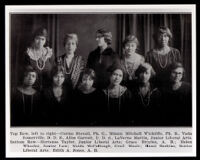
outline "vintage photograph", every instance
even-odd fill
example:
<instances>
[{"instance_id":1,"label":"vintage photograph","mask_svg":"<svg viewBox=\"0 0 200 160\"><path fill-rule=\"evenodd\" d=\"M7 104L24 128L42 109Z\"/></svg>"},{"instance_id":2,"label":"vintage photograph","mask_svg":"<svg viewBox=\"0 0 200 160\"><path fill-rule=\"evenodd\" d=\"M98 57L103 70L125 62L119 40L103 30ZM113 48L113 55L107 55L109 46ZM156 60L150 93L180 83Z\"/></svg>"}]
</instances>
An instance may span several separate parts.
<instances>
[{"instance_id":1,"label":"vintage photograph","mask_svg":"<svg viewBox=\"0 0 200 160\"><path fill-rule=\"evenodd\" d=\"M5 6L6 58L6 157L144 157L181 157L196 156L196 27L196 14L195 5L54 5L25 5L21 6Z\"/></svg>"},{"instance_id":2,"label":"vintage photograph","mask_svg":"<svg viewBox=\"0 0 200 160\"><path fill-rule=\"evenodd\" d=\"M10 16L10 89L10 123L12 127L19 126L188 126L192 127L192 30L191 26L192 17L191 13L172 13L167 13L44 13L11 13Z\"/></svg>"}]
</instances>

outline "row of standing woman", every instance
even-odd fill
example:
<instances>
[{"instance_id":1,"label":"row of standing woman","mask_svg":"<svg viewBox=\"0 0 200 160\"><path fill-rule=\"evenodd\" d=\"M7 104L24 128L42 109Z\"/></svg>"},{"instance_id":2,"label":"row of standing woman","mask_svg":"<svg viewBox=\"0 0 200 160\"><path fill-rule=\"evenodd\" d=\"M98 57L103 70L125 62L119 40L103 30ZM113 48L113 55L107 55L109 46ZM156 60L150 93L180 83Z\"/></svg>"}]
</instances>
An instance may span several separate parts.
<instances>
[{"instance_id":1,"label":"row of standing woman","mask_svg":"<svg viewBox=\"0 0 200 160\"><path fill-rule=\"evenodd\" d=\"M47 38L47 33L46 29L41 29L37 30L34 36L33 43L27 50L25 54L25 65L30 65L23 74L21 84L14 90L12 98L12 112L11 119L12 125L142 125L191 125L191 88L189 84L182 81L184 73L184 69L181 63L181 56L179 51L175 48L169 47L168 42L172 37L170 30L166 27L160 27L158 31L153 37L157 45L156 48L147 53L147 58L135 52L139 43L137 39L134 35L127 36L123 43L124 54L121 58L115 53L111 47L112 37L111 33L102 29L98 30L96 34L97 48L89 54L87 64L80 55L75 54L78 43L78 38L76 34L67 34L64 39L65 54L55 58L51 48L45 46Z\"/></svg>"}]
</instances>

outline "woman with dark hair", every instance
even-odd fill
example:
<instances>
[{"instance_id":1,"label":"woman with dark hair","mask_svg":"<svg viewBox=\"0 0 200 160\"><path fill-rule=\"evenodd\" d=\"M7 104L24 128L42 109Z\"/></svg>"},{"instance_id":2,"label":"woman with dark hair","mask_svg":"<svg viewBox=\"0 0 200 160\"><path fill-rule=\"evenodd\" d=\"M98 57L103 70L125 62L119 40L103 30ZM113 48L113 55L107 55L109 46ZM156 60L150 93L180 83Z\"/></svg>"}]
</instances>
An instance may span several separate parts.
<instances>
[{"instance_id":1,"label":"woman with dark hair","mask_svg":"<svg viewBox=\"0 0 200 160\"><path fill-rule=\"evenodd\" d=\"M181 62L182 60L181 55L178 49L174 48L169 46L169 42L172 38L172 34L169 28L165 26L160 26L162 27L159 27L157 32L155 33L153 37L155 41L156 47L148 52L146 58L146 62L150 63L154 69L157 74L156 77L156 84L159 88L160 87L166 84L167 74L167 70L170 65L175 62Z\"/></svg>"},{"instance_id":2,"label":"woman with dark hair","mask_svg":"<svg viewBox=\"0 0 200 160\"><path fill-rule=\"evenodd\" d=\"M27 126L38 125L39 120L41 119L40 114L40 93L33 87L38 77L37 72L32 66L26 66L24 69L20 84L16 89L15 87L12 91L11 98L11 125L14 126Z\"/></svg>"},{"instance_id":3,"label":"woman with dark hair","mask_svg":"<svg viewBox=\"0 0 200 160\"><path fill-rule=\"evenodd\" d=\"M105 105L102 100L103 98L103 92L93 87L93 85L96 79L96 75L93 69L86 68L83 72L81 77L81 81L78 87L74 92L73 97L74 106L78 112L76 115L77 115L75 124L78 125L84 125L88 126L93 125L100 125L101 123L101 117L103 117L105 113Z\"/></svg>"},{"instance_id":4,"label":"woman with dark hair","mask_svg":"<svg viewBox=\"0 0 200 160\"><path fill-rule=\"evenodd\" d=\"M46 115L46 119L44 120L44 124L47 125L65 125L69 123L70 123L72 111L71 110L71 91L70 87L66 86L64 82L65 82L65 74L64 69L63 67L58 65L53 67L51 73L52 81L52 85L48 88L43 91L43 103L44 111Z\"/></svg>"},{"instance_id":5,"label":"woman with dark hair","mask_svg":"<svg viewBox=\"0 0 200 160\"><path fill-rule=\"evenodd\" d=\"M136 52L136 50L139 44L139 42L136 36L132 35L128 35L123 42L123 45L124 53L120 61L123 68L124 74L124 85L126 85L129 89L129 84L131 81L136 79L135 72L140 64L143 63L144 63L144 57Z\"/></svg>"},{"instance_id":6,"label":"woman with dark hair","mask_svg":"<svg viewBox=\"0 0 200 160\"><path fill-rule=\"evenodd\" d=\"M124 125L128 124L129 121L127 115L127 111L130 106L133 107L131 101L132 96L131 95L130 91L127 88L127 87L121 85L121 84L123 77L123 70L120 64L116 63L114 64L108 68L109 78L109 84L107 88L103 90L104 94L104 97L107 109L107 117L108 125Z\"/></svg>"},{"instance_id":7,"label":"woman with dark hair","mask_svg":"<svg viewBox=\"0 0 200 160\"><path fill-rule=\"evenodd\" d=\"M164 97L164 101L166 105L165 117L166 121L165 120L166 125L174 125L187 126L191 126L192 124L192 100L191 85L183 80L184 74L184 68L182 64L180 63L173 63L169 68L169 78L168 85L163 89Z\"/></svg>"},{"instance_id":8,"label":"woman with dark hair","mask_svg":"<svg viewBox=\"0 0 200 160\"><path fill-rule=\"evenodd\" d=\"M161 94L159 90L152 84L151 80L156 74L154 70L150 64L148 63L143 63L142 65L141 63L135 73L136 78L137 76L137 80L135 86L135 87L132 91L133 94L134 104L137 108L137 114L135 125L147 125L145 126L154 125L160 125L161 123L161 106L162 108L161 101Z\"/></svg>"},{"instance_id":9,"label":"woman with dark hair","mask_svg":"<svg viewBox=\"0 0 200 160\"><path fill-rule=\"evenodd\" d=\"M43 28L38 28L35 32L33 36L33 39L31 44L29 48L28 46L26 53L25 54L25 60L24 64L33 66L37 71L38 73L39 84L37 84L37 87L40 89L47 87L51 84L49 84L50 76L50 72L52 68L53 65L55 64L54 59L54 55L52 49L47 46L46 45L48 37L47 29Z\"/></svg>"},{"instance_id":10,"label":"woman with dark hair","mask_svg":"<svg viewBox=\"0 0 200 160\"><path fill-rule=\"evenodd\" d=\"M118 58L118 57L111 47L112 37L112 33L104 29L98 29L96 33L96 39L98 46L95 50L90 53L89 54L88 58L87 65L88 68L92 68L95 71L97 79L94 85L95 85L95 87L100 89L105 88L106 88L109 82L109 81L107 78L107 71L106 73L107 68L113 64Z\"/></svg>"},{"instance_id":11,"label":"woman with dark hair","mask_svg":"<svg viewBox=\"0 0 200 160\"><path fill-rule=\"evenodd\" d=\"M68 83L74 89L77 87L79 80L81 72L83 71L85 67L85 62L81 55L76 55L75 52L77 48L78 42L78 38L77 34L73 33L70 33L65 35L63 45L64 43L65 52L64 54L58 57L57 57L56 61L58 65L62 65L64 68L65 77L66 83Z\"/></svg>"}]
</instances>

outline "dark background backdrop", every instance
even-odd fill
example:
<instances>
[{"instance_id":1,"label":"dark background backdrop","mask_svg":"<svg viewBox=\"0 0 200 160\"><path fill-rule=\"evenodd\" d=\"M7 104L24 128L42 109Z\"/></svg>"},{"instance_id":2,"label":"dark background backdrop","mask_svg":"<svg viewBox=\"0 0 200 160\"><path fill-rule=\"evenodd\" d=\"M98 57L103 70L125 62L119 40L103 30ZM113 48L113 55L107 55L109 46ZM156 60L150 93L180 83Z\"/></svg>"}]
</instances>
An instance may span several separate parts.
<instances>
[{"instance_id":1,"label":"dark background backdrop","mask_svg":"<svg viewBox=\"0 0 200 160\"><path fill-rule=\"evenodd\" d=\"M138 50L138 52L144 56L155 45L152 36L160 25L165 25L169 27L173 35L173 38L170 42L170 46L179 49L183 58L183 62L186 72L186 81L191 82L191 61L192 53L191 46L192 42L191 31L191 14L128 14L96 14L88 13L86 14L10 14L11 22L10 35L11 41L10 45L11 49L11 81L13 87L17 85L17 81L19 77L19 69L22 63L22 57L32 37L33 32L39 27L46 27L49 34L48 42L50 47L53 48L55 56L63 54L64 50L63 43L63 39L66 33L77 33L79 40L78 48L76 54L82 55L87 61L87 57L90 51L94 50L97 46L95 38L95 32L100 28L105 28L111 31L113 36L112 47L118 54L122 55L122 42L127 34L133 34L137 36L140 43Z\"/></svg>"}]
</instances>

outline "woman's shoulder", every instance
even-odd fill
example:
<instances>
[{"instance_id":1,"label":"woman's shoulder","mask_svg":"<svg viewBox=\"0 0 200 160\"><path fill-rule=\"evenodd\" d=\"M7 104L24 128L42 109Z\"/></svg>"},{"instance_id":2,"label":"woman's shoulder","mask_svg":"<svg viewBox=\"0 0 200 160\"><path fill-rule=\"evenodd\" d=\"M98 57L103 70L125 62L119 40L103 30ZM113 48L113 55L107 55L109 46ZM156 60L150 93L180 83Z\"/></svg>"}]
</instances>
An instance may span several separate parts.
<instances>
[{"instance_id":1,"label":"woman's shoulder","mask_svg":"<svg viewBox=\"0 0 200 160\"><path fill-rule=\"evenodd\" d=\"M145 61L144 56L138 53L136 53L136 55L138 58L140 62L144 62Z\"/></svg>"},{"instance_id":2,"label":"woman's shoulder","mask_svg":"<svg viewBox=\"0 0 200 160\"><path fill-rule=\"evenodd\" d=\"M183 81L181 87L188 90L191 90L191 84L187 82Z\"/></svg>"},{"instance_id":3,"label":"woman's shoulder","mask_svg":"<svg viewBox=\"0 0 200 160\"><path fill-rule=\"evenodd\" d=\"M180 52L177 48L171 47L170 46L170 51L173 52Z\"/></svg>"}]
</instances>

